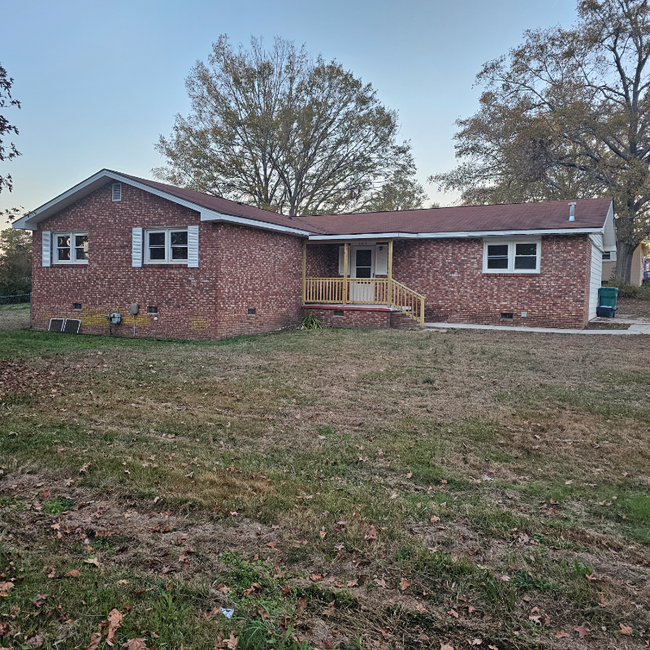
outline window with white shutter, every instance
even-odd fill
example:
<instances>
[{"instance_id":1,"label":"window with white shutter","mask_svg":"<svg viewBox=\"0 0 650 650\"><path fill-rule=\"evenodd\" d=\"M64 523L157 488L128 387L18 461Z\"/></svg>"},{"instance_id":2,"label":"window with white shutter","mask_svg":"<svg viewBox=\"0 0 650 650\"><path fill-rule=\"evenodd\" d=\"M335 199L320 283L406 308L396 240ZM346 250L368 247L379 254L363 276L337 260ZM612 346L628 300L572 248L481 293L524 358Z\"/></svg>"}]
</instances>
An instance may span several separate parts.
<instances>
[{"instance_id":1,"label":"window with white shutter","mask_svg":"<svg viewBox=\"0 0 650 650\"><path fill-rule=\"evenodd\" d=\"M142 267L143 247L143 228L132 228L132 267Z\"/></svg>"},{"instance_id":2,"label":"window with white shutter","mask_svg":"<svg viewBox=\"0 0 650 650\"><path fill-rule=\"evenodd\" d=\"M188 237L187 241L188 245L188 267L192 267L197 268L199 265L199 226L196 225L192 226L188 226L187 233L188 231Z\"/></svg>"},{"instance_id":3,"label":"window with white shutter","mask_svg":"<svg viewBox=\"0 0 650 650\"><path fill-rule=\"evenodd\" d=\"M42 267L51 267L51 231L42 231Z\"/></svg>"}]
</instances>

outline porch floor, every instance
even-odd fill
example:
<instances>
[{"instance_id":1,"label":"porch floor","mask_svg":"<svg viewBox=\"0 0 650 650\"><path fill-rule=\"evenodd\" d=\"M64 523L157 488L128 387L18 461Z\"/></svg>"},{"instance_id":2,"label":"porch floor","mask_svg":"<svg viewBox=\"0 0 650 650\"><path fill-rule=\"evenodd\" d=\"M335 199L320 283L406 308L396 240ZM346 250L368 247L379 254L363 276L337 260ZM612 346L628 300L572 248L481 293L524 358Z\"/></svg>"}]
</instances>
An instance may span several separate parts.
<instances>
[{"instance_id":1,"label":"porch floor","mask_svg":"<svg viewBox=\"0 0 650 650\"><path fill-rule=\"evenodd\" d=\"M336 304L328 303L324 304L316 303L303 303L301 307L306 308L331 309L339 310L352 309L359 310L382 311L392 312L399 311L397 308L386 305L371 305L367 304L345 303Z\"/></svg>"}]
</instances>

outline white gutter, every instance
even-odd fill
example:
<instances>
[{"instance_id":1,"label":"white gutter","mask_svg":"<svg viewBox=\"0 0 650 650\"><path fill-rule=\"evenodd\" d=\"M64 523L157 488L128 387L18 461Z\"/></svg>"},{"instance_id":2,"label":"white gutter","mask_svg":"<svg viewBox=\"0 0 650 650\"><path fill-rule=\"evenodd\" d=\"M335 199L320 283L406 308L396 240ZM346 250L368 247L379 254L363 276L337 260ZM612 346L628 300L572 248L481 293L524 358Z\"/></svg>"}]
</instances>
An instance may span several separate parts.
<instances>
[{"instance_id":1,"label":"white gutter","mask_svg":"<svg viewBox=\"0 0 650 650\"><path fill-rule=\"evenodd\" d=\"M345 235L309 235L309 241L328 241L337 240L342 241L364 239L426 239L459 238L479 238L493 236L515 236L546 235L589 234L602 233L604 228L566 228L562 229L513 230L489 231L470 231L423 233L405 233L401 232L373 233Z\"/></svg>"},{"instance_id":2,"label":"white gutter","mask_svg":"<svg viewBox=\"0 0 650 650\"><path fill-rule=\"evenodd\" d=\"M214 211L207 210L203 208L201 211L201 221L223 221L235 224L261 228L305 236L310 235L309 231L273 224L268 222L264 222L251 219L222 214Z\"/></svg>"}]
</instances>

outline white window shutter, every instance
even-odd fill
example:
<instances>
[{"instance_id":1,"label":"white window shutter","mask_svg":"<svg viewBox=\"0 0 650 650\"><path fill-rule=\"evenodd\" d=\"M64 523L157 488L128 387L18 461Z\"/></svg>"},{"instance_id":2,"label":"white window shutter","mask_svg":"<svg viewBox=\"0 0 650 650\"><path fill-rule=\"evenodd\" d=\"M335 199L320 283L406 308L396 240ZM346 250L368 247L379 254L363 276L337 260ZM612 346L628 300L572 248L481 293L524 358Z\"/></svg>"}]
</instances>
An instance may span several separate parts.
<instances>
[{"instance_id":1,"label":"white window shutter","mask_svg":"<svg viewBox=\"0 0 650 650\"><path fill-rule=\"evenodd\" d=\"M188 267L193 267L195 268L199 266L199 228L198 224L193 226L188 226Z\"/></svg>"},{"instance_id":2,"label":"white window shutter","mask_svg":"<svg viewBox=\"0 0 650 650\"><path fill-rule=\"evenodd\" d=\"M142 267L143 243L143 228L132 228L132 267Z\"/></svg>"},{"instance_id":3,"label":"white window shutter","mask_svg":"<svg viewBox=\"0 0 650 650\"><path fill-rule=\"evenodd\" d=\"M51 231L42 231L42 267L51 267L51 247L52 235Z\"/></svg>"},{"instance_id":4,"label":"white window shutter","mask_svg":"<svg viewBox=\"0 0 650 650\"><path fill-rule=\"evenodd\" d=\"M344 256L345 258L344 246L339 246L339 275L343 276L344 274Z\"/></svg>"},{"instance_id":5,"label":"white window shutter","mask_svg":"<svg viewBox=\"0 0 650 650\"><path fill-rule=\"evenodd\" d=\"M384 243L376 245L375 264L375 275L388 275L388 244Z\"/></svg>"}]
</instances>

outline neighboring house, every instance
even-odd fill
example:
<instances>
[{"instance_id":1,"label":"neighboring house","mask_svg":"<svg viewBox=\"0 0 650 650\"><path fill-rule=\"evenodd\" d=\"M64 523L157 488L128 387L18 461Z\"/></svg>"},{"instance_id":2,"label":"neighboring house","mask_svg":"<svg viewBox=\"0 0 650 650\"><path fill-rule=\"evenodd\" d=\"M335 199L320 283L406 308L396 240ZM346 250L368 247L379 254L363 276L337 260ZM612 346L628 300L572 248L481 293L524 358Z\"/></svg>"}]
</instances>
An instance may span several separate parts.
<instances>
[{"instance_id":1,"label":"neighboring house","mask_svg":"<svg viewBox=\"0 0 650 650\"><path fill-rule=\"evenodd\" d=\"M51 318L80 319L83 332L108 333L107 313L117 310L122 316L122 324L111 329L119 335L209 339L270 331L297 324L304 313L312 312L329 325L386 327L436 321L582 328L595 314L604 253L616 250L612 200L602 199L451 208L293 218L216 197L104 169L13 224L14 228L35 230L32 309L33 327L46 330ZM140 312L133 318L128 309L135 302Z\"/></svg>"},{"instance_id":2,"label":"neighboring house","mask_svg":"<svg viewBox=\"0 0 650 650\"><path fill-rule=\"evenodd\" d=\"M636 286L641 286L644 280L644 272L646 269L646 261L650 255L650 242L642 241L634 251L631 265L630 284ZM616 264L616 251L611 252L607 251L603 253L603 263L602 280L606 281L614 279Z\"/></svg>"}]
</instances>

